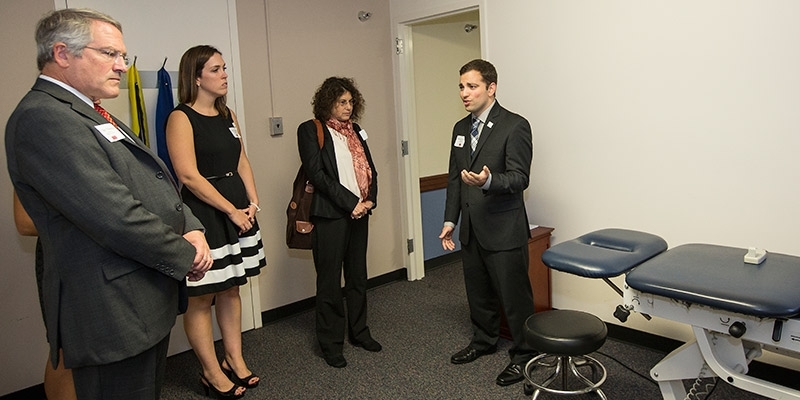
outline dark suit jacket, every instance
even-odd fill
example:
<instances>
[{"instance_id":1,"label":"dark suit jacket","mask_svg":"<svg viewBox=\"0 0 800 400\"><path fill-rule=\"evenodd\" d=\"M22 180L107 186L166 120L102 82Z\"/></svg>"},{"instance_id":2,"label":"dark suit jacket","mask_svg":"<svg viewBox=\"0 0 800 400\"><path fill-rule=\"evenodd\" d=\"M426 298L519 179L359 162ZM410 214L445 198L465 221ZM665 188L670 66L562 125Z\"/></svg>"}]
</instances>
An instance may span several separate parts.
<instances>
[{"instance_id":1,"label":"dark suit jacket","mask_svg":"<svg viewBox=\"0 0 800 400\"><path fill-rule=\"evenodd\" d=\"M358 203L358 197L345 187L339 183L339 178L335 152L330 131L323 121L324 144L321 150L318 144L316 125L311 119L298 126L298 147L304 170L315 189L311 209L311 216L330 218L349 218L353 210ZM358 134L361 129L355 122L353 126L363 147L372 172L372 179L368 199L374 203L373 210L377 205L377 173L366 141Z\"/></svg>"},{"instance_id":2,"label":"dark suit jacket","mask_svg":"<svg viewBox=\"0 0 800 400\"><path fill-rule=\"evenodd\" d=\"M8 119L5 140L9 173L22 204L34 222L44 249L43 300L52 360L58 360L57 348L63 347L66 368L112 363L139 354L153 346L169 334L177 314L179 286L192 265L196 249L181 236L191 230L202 229L202 225L182 202L174 182L160 159L137 139L111 142L94 127L109 123L90 106L68 91L49 81L39 79ZM119 121L114 121L133 139L133 133Z\"/></svg>"},{"instance_id":3,"label":"dark suit jacket","mask_svg":"<svg viewBox=\"0 0 800 400\"><path fill-rule=\"evenodd\" d=\"M501 107L499 103L495 103L488 115L474 154L470 155L471 114L455 124L452 136L445 213L445 221L457 222L461 216L459 236L463 245L475 239L484 248L491 251L508 250L526 245L530 232L522 192L528 187L532 153L532 137L530 125L526 119ZM492 173L491 186L486 190L464 184L459 173L464 169L478 173L485 164ZM474 237L470 237L470 232L474 233Z\"/></svg>"}]
</instances>

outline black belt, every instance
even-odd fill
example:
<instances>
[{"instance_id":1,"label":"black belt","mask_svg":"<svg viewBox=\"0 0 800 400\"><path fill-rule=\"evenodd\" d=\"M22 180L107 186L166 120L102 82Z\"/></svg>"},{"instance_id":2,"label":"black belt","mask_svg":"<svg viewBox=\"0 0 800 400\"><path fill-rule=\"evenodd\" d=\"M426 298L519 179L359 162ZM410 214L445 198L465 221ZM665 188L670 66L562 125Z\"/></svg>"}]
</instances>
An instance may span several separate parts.
<instances>
[{"instance_id":1,"label":"black belt","mask_svg":"<svg viewBox=\"0 0 800 400\"><path fill-rule=\"evenodd\" d=\"M205 177L205 179L210 180L208 181L215 180L230 177L234 176L234 172L228 172L221 175Z\"/></svg>"}]
</instances>

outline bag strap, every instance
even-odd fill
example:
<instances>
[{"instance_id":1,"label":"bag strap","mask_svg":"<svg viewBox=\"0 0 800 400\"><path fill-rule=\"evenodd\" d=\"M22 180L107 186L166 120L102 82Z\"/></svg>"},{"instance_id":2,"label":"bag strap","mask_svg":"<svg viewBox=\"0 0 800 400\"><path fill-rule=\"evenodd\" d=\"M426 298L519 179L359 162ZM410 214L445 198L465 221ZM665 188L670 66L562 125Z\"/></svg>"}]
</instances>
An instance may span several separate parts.
<instances>
[{"instance_id":1,"label":"bag strap","mask_svg":"<svg viewBox=\"0 0 800 400\"><path fill-rule=\"evenodd\" d=\"M317 135L319 147L322 148L324 143L324 137L321 122L317 119L315 117L314 122L317 128Z\"/></svg>"}]
</instances>

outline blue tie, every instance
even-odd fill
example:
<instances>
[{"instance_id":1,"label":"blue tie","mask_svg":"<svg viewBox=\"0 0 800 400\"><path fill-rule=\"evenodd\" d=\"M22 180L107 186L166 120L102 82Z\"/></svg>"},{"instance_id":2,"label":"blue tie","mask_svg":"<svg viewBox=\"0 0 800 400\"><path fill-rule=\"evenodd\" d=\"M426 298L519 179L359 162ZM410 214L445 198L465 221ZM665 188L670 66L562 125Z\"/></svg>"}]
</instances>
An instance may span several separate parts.
<instances>
[{"instance_id":1,"label":"blue tie","mask_svg":"<svg viewBox=\"0 0 800 400\"><path fill-rule=\"evenodd\" d=\"M471 133L471 154L474 153L476 147L478 142L478 127L480 123L479 119L473 116L472 121L471 130L470 135Z\"/></svg>"}]
</instances>

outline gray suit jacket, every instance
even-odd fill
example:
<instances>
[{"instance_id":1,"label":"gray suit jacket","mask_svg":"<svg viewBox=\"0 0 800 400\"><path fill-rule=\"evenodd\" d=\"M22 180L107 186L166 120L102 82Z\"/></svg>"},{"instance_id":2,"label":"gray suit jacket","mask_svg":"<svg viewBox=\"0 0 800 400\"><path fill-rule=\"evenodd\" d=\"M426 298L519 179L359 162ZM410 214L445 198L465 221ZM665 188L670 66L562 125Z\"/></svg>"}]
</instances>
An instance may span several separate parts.
<instances>
[{"instance_id":1,"label":"gray suit jacket","mask_svg":"<svg viewBox=\"0 0 800 400\"><path fill-rule=\"evenodd\" d=\"M202 225L182 202L175 183L161 160L140 142L121 121L115 121L132 138L111 142L95 126L109 123L91 107L68 91L48 81L39 78L9 118L5 138L9 174L22 204L34 222L44 249L43 304L52 360L58 360L57 348L63 348L65 364L68 368L111 363L139 354L159 342L169 333L177 314L179 287L192 264L196 249L181 236L191 230L202 229Z\"/></svg>"},{"instance_id":2,"label":"gray suit jacket","mask_svg":"<svg viewBox=\"0 0 800 400\"><path fill-rule=\"evenodd\" d=\"M489 113L474 153L470 155L471 114L455 124L452 135L444 221L458 222L461 216L459 238L463 245L475 239L484 248L491 251L508 250L526 245L530 232L522 192L528 187L532 153L532 135L530 125L526 119L503 108L496 102ZM492 174L491 186L486 190L464 184L461 180L460 174L463 169L479 173L485 164ZM470 236L470 232L474 233L475 238Z\"/></svg>"}]
</instances>

